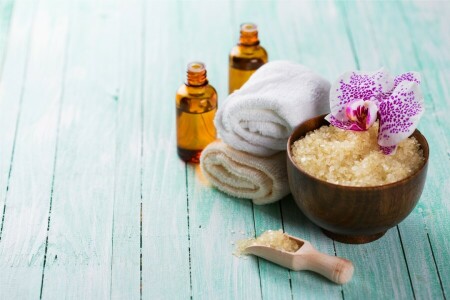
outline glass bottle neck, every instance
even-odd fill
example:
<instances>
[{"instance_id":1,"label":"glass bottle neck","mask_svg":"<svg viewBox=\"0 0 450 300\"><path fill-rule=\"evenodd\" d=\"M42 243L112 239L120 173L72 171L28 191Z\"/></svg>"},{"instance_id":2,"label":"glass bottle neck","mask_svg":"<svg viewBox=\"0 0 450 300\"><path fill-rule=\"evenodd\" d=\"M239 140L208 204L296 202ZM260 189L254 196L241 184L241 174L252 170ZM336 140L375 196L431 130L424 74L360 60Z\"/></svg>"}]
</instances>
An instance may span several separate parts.
<instances>
[{"instance_id":1,"label":"glass bottle neck","mask_svg":"<svg viewBox=\"0 0 450 300\"><path fill-rule=\"evenodd\" d=\"M193 63L188 64L187 73L187 80L186 85L189 86L203 86L207 84L208 84L205 65L202 63L197 62L193 62Z\"/></svg>"},{"instance_id":2,"label":"glass bottle neck","mask_svg":"<svg viewBox=\"0 0 450 300\"><path fill-rule=\"evenodd\" d=\"M245 23L241 25L240 33L240 37L238 45L243 46L255 46L259 45L259 41L258 34L257 26L254 24L249 23Z\"/></svg>"}]
</instances>

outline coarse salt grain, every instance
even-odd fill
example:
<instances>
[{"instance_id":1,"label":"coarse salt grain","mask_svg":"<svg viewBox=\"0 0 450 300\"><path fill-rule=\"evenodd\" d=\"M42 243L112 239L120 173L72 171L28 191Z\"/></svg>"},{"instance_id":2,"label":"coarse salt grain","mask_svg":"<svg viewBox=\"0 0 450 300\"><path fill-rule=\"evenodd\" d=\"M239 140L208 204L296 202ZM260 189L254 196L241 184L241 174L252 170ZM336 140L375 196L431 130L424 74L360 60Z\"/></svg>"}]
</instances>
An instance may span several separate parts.
<instances>
[{"instance_id":1,"label":"coarse salt grain","mask_svg":"<svg viewBox=\"0 0 450 300\"><path fill-rule=\"evenodd\" d=\"M248 247L257 245L262 246L268 246L279 250L283 250L289 252L293 252L297 251L300 247L296 242L292 240L281 230L270 230L266 231L256 238L241 240L237 241L236 246L237 244L236 251L233 253L237 256L240 256L246 254L246 250Z\"/></svg>"},{"instance_id":2,"label":"coarse salt grain","mask_svg":"<svg viewBox=\"0 0 450 300\"><path fill-rule=\"evenodd\" d=\"M423 152L417 140L413 136L400 143L394 155L386 155L381 152L377 142L378 130L378 123L375 123L369 130L360 132L345 130L332 126L325 126L308 133L305 137L294 142L292 146L292 158L297 166L314 177L336 184L351 186L378 186L402 180L415 172L424 162Z\"/></svg>"}]
</instances>

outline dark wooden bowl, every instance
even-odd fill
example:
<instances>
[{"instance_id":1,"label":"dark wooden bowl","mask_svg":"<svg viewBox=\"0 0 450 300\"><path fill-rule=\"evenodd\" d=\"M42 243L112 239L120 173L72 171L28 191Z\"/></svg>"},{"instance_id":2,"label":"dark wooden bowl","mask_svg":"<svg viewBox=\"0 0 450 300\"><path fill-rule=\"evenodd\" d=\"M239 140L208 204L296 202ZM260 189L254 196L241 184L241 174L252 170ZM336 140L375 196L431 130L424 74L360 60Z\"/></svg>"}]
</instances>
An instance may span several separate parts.
<instances>
[{"instance_id":1,"label":"dark wooden bowl","mask_svg":"<svg viewBox=\"0 0 450 300\"><path fill-rule=\"evenodd\" d=\"M424 186L427 171L429 154L429 146L424 136L417 129L413 134L422 147L425 161L422 167L412 175L400 181L380 186L368 187L356 187L333 184L311 176L296 166L292 158L291 147L293 143L309 132L329 123L324 119L325 114L306 121L297 127L290 136L287 146L287 162L288 176L290 188L296 203L303 213L314 223L320 227L327 236L335 240L346 243L358 244L371 242L381 237L390 228L395 226L408 216L418 202Z\"/></svg>"}]
</instances>

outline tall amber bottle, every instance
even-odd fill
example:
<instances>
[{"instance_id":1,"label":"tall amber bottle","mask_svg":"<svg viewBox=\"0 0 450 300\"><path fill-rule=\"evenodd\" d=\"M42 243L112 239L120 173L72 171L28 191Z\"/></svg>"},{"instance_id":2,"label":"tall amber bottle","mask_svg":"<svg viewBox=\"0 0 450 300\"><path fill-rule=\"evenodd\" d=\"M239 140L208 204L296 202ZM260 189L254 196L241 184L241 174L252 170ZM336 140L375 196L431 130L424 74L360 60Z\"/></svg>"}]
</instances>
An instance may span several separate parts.
<instances>
[{"instance_id":1,"label":"tall amber bottle","mask_svg":"<svg viewBox=\"0 0 450 300\"><path fill-rule=\"evenodd\" d=\"M187 80L185 84L181 85L176 94L176 112L177 148L179 157L184 161L198 163L201 152L207 145L216 139L216 130L213 122L217 108L218 99L216 91L213 86L208 84L205 65L200 62L193 62L188 64L187 69Z\"/></svg>"},{"instance_id":2,"label":"tall amber bottle","mask_svg":"<svg viewBox=\"0 0 450 300\"><path fill-rule=\"evenodd\" d=\"M235 90L240 88L250 77L257 69L268 61L268 55L265 49L260 44L258 37L258 29L256 25L251 23L245 23L241 25L239 43L234 47L233 47L229 56L229 92L230 94Z\"/></svg>"}]
</instances>

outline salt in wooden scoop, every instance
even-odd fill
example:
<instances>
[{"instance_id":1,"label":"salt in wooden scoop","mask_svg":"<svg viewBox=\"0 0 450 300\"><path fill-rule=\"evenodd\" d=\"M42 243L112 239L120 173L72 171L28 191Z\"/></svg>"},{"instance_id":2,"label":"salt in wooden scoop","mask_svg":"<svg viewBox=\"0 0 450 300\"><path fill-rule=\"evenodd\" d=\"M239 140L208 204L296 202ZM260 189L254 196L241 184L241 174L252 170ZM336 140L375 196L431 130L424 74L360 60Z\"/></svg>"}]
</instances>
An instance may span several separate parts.
<instances>
[{"instance_id":1,"label":"salt in wooden scoop","mask_svg":"<svg viewBox=\"0 0 450 300\"><path fill-rule=\"evenodd\" d=\"M280 230L276 231L269 230L264 233L257 239L244 240L238 242L237 254L243 253L256 255L277 264L295 271L306 270L312 271L320 274L338 284L343 284L348 282L352 277L354 270L352 262L346 259L321 253L314 248L308 241L291 236L284 233Z\"/></svg>"}]
</instances>

